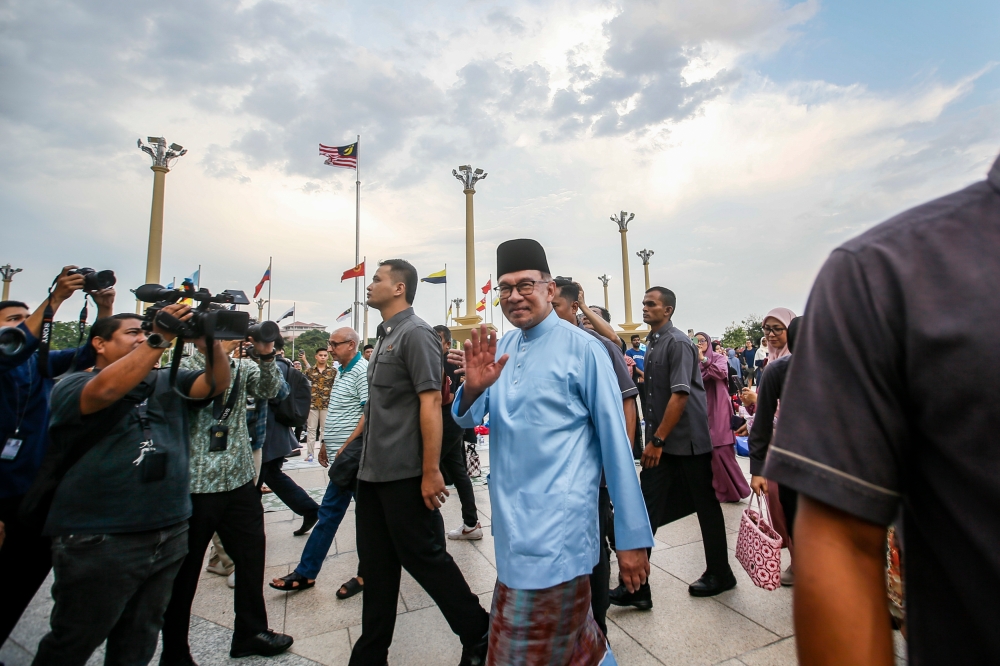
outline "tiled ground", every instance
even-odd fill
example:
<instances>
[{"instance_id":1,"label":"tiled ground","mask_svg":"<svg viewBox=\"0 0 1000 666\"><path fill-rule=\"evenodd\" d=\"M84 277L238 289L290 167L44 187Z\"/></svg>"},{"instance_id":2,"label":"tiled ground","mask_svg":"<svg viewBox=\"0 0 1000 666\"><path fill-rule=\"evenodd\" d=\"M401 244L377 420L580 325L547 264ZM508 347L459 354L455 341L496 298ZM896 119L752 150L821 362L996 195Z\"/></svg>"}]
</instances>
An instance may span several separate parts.
<instances>
[{"instance_id":1,"label":"tiled ground","mask_svg":"<svg viewBox=\"0 0 1000 666\"><path fill-rule=\"evenodd\" d=\"M728 666L778 666L796 664L790 588L770 592L754 587L732 555L743 504L724 504L723 508L730 537L732 566L740 582L737 588L711 599L690 598L686 588L705 569L701 538L694 515L659 530L652 565L653 610L648 612L611 607L608 618L611 643L619 664L642 666L662 664L724 664ZM232 592L221 577L205 572L193 608L192 643L194 656L201 666L228 664L347 665L352 643L360 634L362 595L343 601L335 599L335 590L357 570L353 504L343 523L314 589L288 594L264 587L271 627L296 638L291 653L278 658L233 660L228 657L229 631L233 625ZM404 571L394 641L388 661L395 666L440 666L458 663L462 647L425 591ZM487 488L476 486L477 505L487 534L481 542L448 542L448 548L485 608L489 609L496 574L492 539L488 533L491 511ZM268 579L289 573L297 563L307 537L293 537L300 520L288 510L266 513ZM47 583L0 652L0 660L8 666L26 666L46 627L51 605ZM309 489L325 487L325 470L301 466L290 472L302 487ZM461 524L459 500L454 492L442 510L448 528ZM95 654L89 664L102 664L103 654ZM904 654L904 645L897 635L898 653Z\"/></svg>"}]
</instances>

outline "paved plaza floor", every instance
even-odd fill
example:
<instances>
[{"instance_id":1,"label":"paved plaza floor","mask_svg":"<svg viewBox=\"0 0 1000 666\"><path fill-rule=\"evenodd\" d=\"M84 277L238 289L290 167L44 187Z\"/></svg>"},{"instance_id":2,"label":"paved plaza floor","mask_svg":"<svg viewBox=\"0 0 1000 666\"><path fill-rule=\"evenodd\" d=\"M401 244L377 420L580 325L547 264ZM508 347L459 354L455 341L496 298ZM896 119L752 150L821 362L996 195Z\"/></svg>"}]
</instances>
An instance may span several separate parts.
<instances>
[{"instance_id":1,"label":"paved plaza floor","mask_svg":"<svg viewBox=\"0 0 1000 666\"><path fill-rule=\"evenodd\" d=\"M738 525L745 503L722 505L728 532L731 564L740 584L735 589L708 599L690 597L686 589L705 569L699 524L693 515L658 530L652 559L651 581L654 605L650 612L612 607L608 615L609 638L618 663L627 666L690 664L723 664L727 666L780 666L797 664L789 587L770 592L755 587L737 562L734 553ZM352 502L314 589L287 594L265 586L264 591L271 628L294 636L292 651L276 658L229 659L228 651L233 623L232 593L224 578L204 571L194 603L191 636L193 655L200 666L274 664L347 666L351 646L361 633L362 594L341 602L335 596L338 587L355 573L357 566L354 507ZM398 603L395 635L388 662L393 666L454 666L460 661L461 645L426 592L404 571ZM485 534L481 542L448 541L448 549L488 611L496 578L493 541L489 533L491 507L487 487L476 485L476 498ZM297 564L307 537L292 536L301 520L287 509L265 513L267 540L266 580L292 572ZM48 629L51 575L0 652L0 661L7 666L27 666L39 641ZM313 494L319 494L326 485L325 469L294 462L290 475ZM461 524L459 499L454 491L442 510L447 530ZM896 631L897 654L905 655L905 646ZM103 664L103 648L88 663ZM276 509L282 506L269 498L264 506ZM482 451L484 465L488 465L488 451ZM748 461L740 459L746 473Z\"/></svg>"}]
</instances>

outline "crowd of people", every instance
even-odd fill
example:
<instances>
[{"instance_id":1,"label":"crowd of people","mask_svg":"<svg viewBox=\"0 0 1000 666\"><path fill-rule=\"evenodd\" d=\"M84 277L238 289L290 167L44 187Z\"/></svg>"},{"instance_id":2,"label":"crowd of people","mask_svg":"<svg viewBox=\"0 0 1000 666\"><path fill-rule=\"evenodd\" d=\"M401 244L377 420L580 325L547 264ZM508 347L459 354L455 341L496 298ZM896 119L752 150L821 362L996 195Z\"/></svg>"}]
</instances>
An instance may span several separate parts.
<instances>
[{"instance_id":1,"label":"crowd of people","mask_svg":"<svg viewBox=\"0 0 1000 666\"><path fill-rule=\"evenodd\" d=\"M294 638L270 629L264 599L265 537L261 492L272 492L304 519L296 534L310 534L294 572L268 582L273 589L298 594L314 586L342 519L355 501L358 571L337 590L339 599L363 594L362 629L352 649L351 666L384 666L392 642L402 568L428 592L462 644L461 665L616 664L605 619L610 604L652 611L650 551L658 528L695 513L700 527L706 566L689 595L708 598L735 588L721 504L766 495L775 529L794 556L780 583L793 586L798 655L803 664L892 664L892 625L905 629L912 664L977 663L995 659L993 584L1000 575L992 511L1000 497L997 458L991 447L1000 381L981 355L995 354L986 338L1000 318L1000 159L985 181L902 214L836 249L821 269L802 317L780 306L764 316L762 340L728 348L706 332L682 331L672 322L684 299L658 285L642 294L642 317L649 333L618 337L606 309L587 305L580 283L553 273L543 246L531 239L510 240L497 246L497 294L512 331L501 337L483 325L457 347L447 326L432 327L413 312L417 270L403 259L381 261L367 289L367 304L382 314L374 345L365 345L351 327L332 331L327 348L286 360L281 339L196 340L184 359L164 356L193 314L186 304L167 305L149 317L113 313L114 288L88 291L99 315L79 349L49 351L49 324L60 305L87 283L67 266L34 312L20 301L0 301L0 430L0 569L8 573L0 614L1 644L50 572L55 574L50 630L36 647L35 665L83 665L103 642L108 664L147 664L162 637L161 665L194 664L187 630L206 552L211 547L208 570L230 578L235 614L230 656L274 656L290 648ZM490 421L490 493L497 576L491 609L483 608L445 544L484 537L466 460L465 432ZM318 505L282 468L304 431L305 458L327 468L330 481ZM450 496L453 485L462 506L462 524L447 532L439 509ZM749 484L736 458L736 443L748 437ZM610 581L613 550L619 577Z\"/></svg>"}]
</instances>

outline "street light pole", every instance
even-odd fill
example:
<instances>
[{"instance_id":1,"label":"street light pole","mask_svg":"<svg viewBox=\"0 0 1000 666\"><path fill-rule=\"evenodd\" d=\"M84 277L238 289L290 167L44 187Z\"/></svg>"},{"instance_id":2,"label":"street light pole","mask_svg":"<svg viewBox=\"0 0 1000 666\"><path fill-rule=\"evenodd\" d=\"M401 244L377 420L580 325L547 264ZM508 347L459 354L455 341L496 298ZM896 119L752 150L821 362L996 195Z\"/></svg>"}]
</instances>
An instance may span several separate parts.
<instances>
[{"instance_id":1,"label":"street light pole","mask_svg":"<svg viewBox=\"0 0 1000 666\"><path fill-rule=\"evenodd\" d=\"M264 305L270 302L262 297L259 297L255 302L258 308L258 323L264 321L263 316L263 311Z\"/></svg>"},{"instance_id":2,"label":"street light pole","mask_svg":"<svg viewBox=\"0 0 1000 666\"><path fill-rule=\"evenodd\" d=\"M604 290L604 305L606 311L607 309L610 313L609 303L608 284L611 278L606 274L597 277L602 282Z\"/></svg>"},{"instance_id":3,"label":"street light pole","mask_svg":"<svg viewBox=\"0 0 1000 666\"><path fill-rule=\"evenodd\" d=\"M14 268L9 264L0 267L0 276L2 276L3 287L2 290L2 300L6 301L9 299L10 285L14 275L24 270L20 268Z\"/></svg>"},{"instance_id":4,"label":"street light pole","mask_svg":"<svg viewBox=\"0 0 1000 666\"><path fill-rule=\"evenodd\" d=\"M461 325L476 325L482 320L474 310L477 300L475 296L476 290L473 199L475 192L475 184L480 180L485 179L488 174L480 168L473 169L471 165L464 165L453 171L453 176L463 184L463 191L466 197L466 300L466 317L456 317L456 321Z\"/></svg>"},{"instance_id":5,"label":"street light pole","mask_svg":"<svg viewBox=\"0 0 1000 666\"><path fill-rule=\"evenodd\" d=\"M621 244L623 273L625 308L625 317L626 321L621 325L623 330L628 331L638 329L639 325L632 322L632 310L630 286L630 276L628 260L627 238L628 224L635 216L634 212L630 214L622 210L619 216L611 216L611 220L618 226L621 237Z\"/></svg>"},{"instance_id":6,"label":"street light pole","mask_svg":"<svg viewBox=\"0 0 1000 666\"><path fill-rule=\"evenodd\" d=\"M644 269L645 285L645 290L649 291L650 287L649 266L649 260L654 254L653 250L644 249L637 252L637 255L642 261Z\"/></svg>"},{"instance_id":7,"label":"street light pole","mask_svg":"<svg viewBox=\"0 0 1000 666\"><path fill-rule=\"evenodd\" d=\"M452 318L457 321L459 319L458 314L460 313L461 305L466 300L460 297L454 299L451 301L454 305L454 312L456 313Z\"/></svg>"},{"instance_id":8,"label":"street light pole","mask_svg":"<svg viewBox=\"0 0 1000 666\"><path fill-rule=\"evenodd\" d=\"M147 255L146 284L159 284L162 254L163 218L165 177L174 161L187 153L186 149L175 143L168 145L163 137L148 137L147 141L152 145L144 145L141 139L137 140L137 146L154 160L150 168L154 173L154 179ZM136 301L136 312L140 313L141 302Z\"/></svg>"}]
</instances>

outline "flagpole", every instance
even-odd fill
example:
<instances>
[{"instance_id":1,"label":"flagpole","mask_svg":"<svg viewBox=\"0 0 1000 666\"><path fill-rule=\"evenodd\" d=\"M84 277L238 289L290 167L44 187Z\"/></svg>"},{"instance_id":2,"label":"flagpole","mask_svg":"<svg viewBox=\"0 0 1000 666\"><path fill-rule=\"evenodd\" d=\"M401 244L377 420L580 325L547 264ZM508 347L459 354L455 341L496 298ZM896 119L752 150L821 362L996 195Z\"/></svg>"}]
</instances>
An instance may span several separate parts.
<instances>
[{"instance_id":1,"label":"flagpole","mask_svg":"<svg viewBox=\"0 0 1000 666\"><path fill-rule=\"evenodd\" d=\"M447 293L447 265L445 262L445 321L445 325L448 326L450 322L448 316L448 305L449 305Z\"/></svg>"},{"instance_id":2,"label":"flagpole","mask_svg":"<svg viewBox=\"0 0 1000 666\"><path fill-rule=\"evenodd\" d=\"M494 317L493 308L493 301L492 294L488 292L485 297L489 300L490 306L490 324L493 325L493 315ZM492 287L492 273L489 273L489 279L488 284Z\"/></svg>"},{"instance_id":3,"label":"flagpole","mask_svg":"<svg viewBox=\"0 0 1000 666\"><path fill-rule=\"evenodd\" d=\"M273 257L269 257L268 280L268 320L272 319L271 318L271 312L270 308L271 302L271 285L273 278L271 270L272 268Z\"/></svg>"},{"instance_id":4,"label":"flagpole","mask_svg":"<svg viewBox=\"0 0 1000 666\"><path fill-rule=\"evenodd\" d=\"M198 270L198 279L197 288L201 288L200 287L201 269L202 267L199 263Z\"/></svg>"},{"instance_id":5,"label":"flagpole","mask_svg":"<svg viewBox=\"0 0 1000 666\"><path fill-rule=\"evenodd\" d=\"M357 141L355 150L356 160L356 246L355 267L361 263L360 256L360 135L357 135ZM353 323L355 331L360 333L359 304L360 306L360 285L359 278L355 276L355 298L353 310Z\"/></svg>"},{"instance_id":6,"label":"flagpole","mask_svg":"<svg viewBox=\"0 0 1000 666\"><path fill-rule=\"evenodd\" d=\"M364 337L362 345L367 344L368 336L368 313L369 309L367 305L368 304L364 304Z\"/></svg>"},{"instance_id":7,"label":"flagpole","mask_svg":"<svg viewBox=\"0 0 1000 666\"><path fill-rule=\"evenodd\" d=\"M291 358L294 363L295 357L295 337L293 333L292 342L292 353ZM296 318L295 305L297 303L293 302L292 314L293 324L294 324Z\"/></svg>"}]
</instances>

